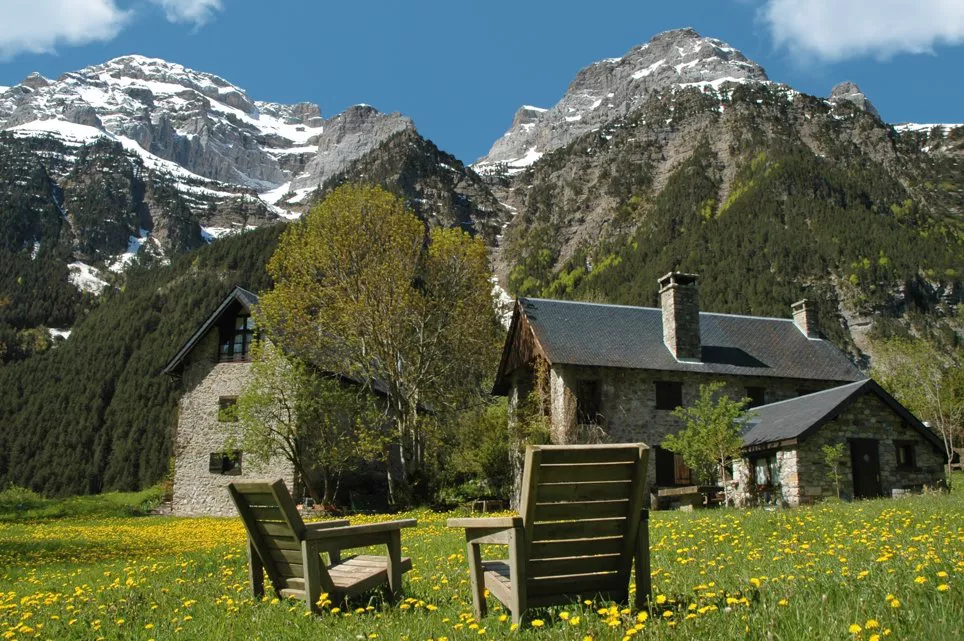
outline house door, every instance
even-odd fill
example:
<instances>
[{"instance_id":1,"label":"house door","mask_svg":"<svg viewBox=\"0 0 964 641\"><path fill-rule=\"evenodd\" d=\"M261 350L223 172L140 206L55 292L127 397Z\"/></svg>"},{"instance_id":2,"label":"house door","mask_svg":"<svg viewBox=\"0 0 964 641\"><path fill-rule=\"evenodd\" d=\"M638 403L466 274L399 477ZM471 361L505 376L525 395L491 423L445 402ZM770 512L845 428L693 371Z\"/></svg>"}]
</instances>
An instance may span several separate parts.
<instances>
[{"instance_id":1,"label":"house door","mask_svg":"<svg viewBox=\"0 0 964 641\"><path fill-rule=\"evenodd\" d=\"M878 441L874 439L850 439L850 446L853 478L854 498L871 498L881 496L879 453Z\"/></svg>"}]
</instances>

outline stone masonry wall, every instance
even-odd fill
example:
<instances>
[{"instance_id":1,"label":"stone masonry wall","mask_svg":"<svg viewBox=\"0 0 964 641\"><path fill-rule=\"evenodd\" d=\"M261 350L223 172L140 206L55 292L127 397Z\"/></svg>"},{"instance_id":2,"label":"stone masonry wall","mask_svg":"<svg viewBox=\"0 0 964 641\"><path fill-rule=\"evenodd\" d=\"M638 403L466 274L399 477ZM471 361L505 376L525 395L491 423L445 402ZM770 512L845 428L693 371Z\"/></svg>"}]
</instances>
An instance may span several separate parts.
<instances>
[{"instance_id":1,"label":"stone masonry wall","mask_svg":"<svg viewBox=\"0 0 964 641\"><path fill-rule=\"evenodd\" d=\"M555 365L550 373L551 415L554 443L577 442L582 440L571 435L584 435L586 431L575 426L574 393L576 382L581 379L594 379L600 382L602 423L600 427L606 441L615 442L643 442L652 447L660 444L666 436L679 430L682 426L669 410L656 410L655 381L677 381L682 383L682 398L684 406L692 404L698 396L700 385L719 380L726 382L724 392L736 398L746 396L746 387L763 387L765 391L765 402L769 403L796 397L803 391L810 392L832 387L839 383L807 380L709 375L679 372ZM655 485L655 465L651 459L648 474L649 485Z\"/></svg>"},{"instance_id":2,"label":"stone masonry wall","mask_svg":"<svg viewBox=\"0 0 964 641\"><path fill-rule=\"evenodd\" d=\"M273 459L262 467L256 466L253 460L242 453L242 474L233 476L209 472L210 454L222 451L237 425L218 421L219 401L221 396L239 396L248 380L251 364L243 362L217 363L217 330L215 329L202 339L189 356L183 372L182 381L184 392L180 400L177 430L175 436L175 471L173 491L173 513L178 516L235 516L236 511L226 489L228 482L239 480L283 478L289 489L293 490L294 472L289 462L281 458Z\"/></svg>"},{"instance_id":3,"label":"stone masonry wall","mask_svg":"<svg viewBox=\"0 0 964 641\"><path fill-rule=\"evenodd\" d=\"M833 483L826 476L828 471L821 448L825 444L834 444L852 438L878 439L878 451L881 489L884 496L891 496L895 489L919 489L924 485L934 486L943 476L943 460L939 452L916 431L911 428L876 395L865 394L851 405L840 417L824 426L798 446L796 470L792 473L783 473L785 487L784 494L790 504L811 502L817 497L834 495ZM913 441L916 467L912 469L898 468L895 441ZM845 451L841 465L841 492L844 497L853 497L853 477L849 446Z\"/></svg>"}]
</instances>

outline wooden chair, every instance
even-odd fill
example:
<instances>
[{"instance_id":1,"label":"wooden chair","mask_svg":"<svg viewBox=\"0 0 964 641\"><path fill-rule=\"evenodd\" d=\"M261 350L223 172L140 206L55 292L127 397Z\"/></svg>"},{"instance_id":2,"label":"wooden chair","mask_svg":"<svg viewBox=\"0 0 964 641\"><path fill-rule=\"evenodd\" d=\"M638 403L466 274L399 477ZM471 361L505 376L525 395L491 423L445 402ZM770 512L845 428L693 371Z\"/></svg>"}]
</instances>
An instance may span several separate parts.
<instances>
[{"instance_id":1,"label":"wooden chair","mask_svg":"<svg viewBox=\"0 0 964 641\"><path fill-rule=\"evenodd\" d=\"M264 596L264 577L266 573L278 597L295 597L304 599L309 610L315 612L319 609L317 603L322 593L328 593L330 601L337 602L385 583L393 595L400 593L402 573L412 569L411 559L401 557L400 529L417 525L415 518L367 525L350 526L348 520L341 520L304 524L283 481L279 480L272 482L231 482L228 489L241 517L248 535L249 579L255 598ZM387 545L387 556L359 555L342 559L341 550L365 547L373 545ZM322 553L328 553L330 564L326 565L321 558Z\"/></svg>"},{"instance_id":2,"label":"wooden chair","mask_svg":"<svg viewBox=\"0 0 964 641\"><path fill-rule=\"evenodd\" d=\"M525 456L520 517L450 518L446 525L465 529L475 614L480 619L486 612L484 588L511 610L513 623L520 623L526 608L560 604L598 595L609 600L628 602L631 565L636 561L636 608L644 607L651 591L647 512L643 505L649 447L643 444L571 446L529 446ZM508 560L482 561L481 546L485 544L508 545Z\"/></svg>"}]
</instances>

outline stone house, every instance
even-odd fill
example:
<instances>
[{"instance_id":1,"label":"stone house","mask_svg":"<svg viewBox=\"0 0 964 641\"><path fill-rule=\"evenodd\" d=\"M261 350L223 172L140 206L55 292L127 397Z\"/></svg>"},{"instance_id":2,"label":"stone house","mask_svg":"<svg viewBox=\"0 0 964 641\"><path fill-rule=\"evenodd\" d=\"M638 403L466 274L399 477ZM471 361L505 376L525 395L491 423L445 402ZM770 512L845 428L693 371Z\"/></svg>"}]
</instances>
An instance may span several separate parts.
<instances>
[{"instance_id":1,"label":"stone house","mask_svg":"<svg viewBox=\"0 0 964 641\"><path fill-rule=\"evenodd\" d=\"M517 300L492 393L509 397L510 417L536 391L549 425L553 443L605 440L618 442L641 441L656 447L649 468L649 484L654 489L693 484L691 475L678 456L658 446L664 438L682 427L671 411L677 406L690 404L698 397L700 385L723 380L731 397L749 397L756 407L862 380L863 376L840 350L819 336L815 311L805 300L793 305L792 318L770 318L700 312L696 275L671 272L659 280L660 308L649 308L526 298Z\"/></svg>"},{"instance_id":2,"label":"stone house","mask_svg":"<svg viewBox=\"0 0 964 641\"><path fill-rule=\"evenodd\" d=\"M257 295L237 286L217 307L166 366L163 371L179 380L183 391L179 404L174 446L173 514L180 516L210 515L227 516L236 514L226 488L228 482L250 477L284 479L289 488L297 487L293 466L284 458L271 459L265 466L254 466L241 451L226 453L225 448L235 431L236 415L234 406L250 377L250 350L255 334L251 311L258 301Z\"/></svg>"},{"instance_id":3,"label":"stone house","mask_svg":"<svg viewBox=\"0 0 964 641\"><path fill-rule=\"evenodd\" d=\"M941 440L871 378L756 408L744 434L744 459L734 463L734 478L738 483L738 499L747 502L766 494L771 500L779 498L791 505L809 503L819 498L834 495L836 490L828 475L830 471L822 450L823 445L846 444L839 466L841 496L845 498L866 498L897 495L935 485L942 479L945 454Z\"/></svg>"}]
</instances>

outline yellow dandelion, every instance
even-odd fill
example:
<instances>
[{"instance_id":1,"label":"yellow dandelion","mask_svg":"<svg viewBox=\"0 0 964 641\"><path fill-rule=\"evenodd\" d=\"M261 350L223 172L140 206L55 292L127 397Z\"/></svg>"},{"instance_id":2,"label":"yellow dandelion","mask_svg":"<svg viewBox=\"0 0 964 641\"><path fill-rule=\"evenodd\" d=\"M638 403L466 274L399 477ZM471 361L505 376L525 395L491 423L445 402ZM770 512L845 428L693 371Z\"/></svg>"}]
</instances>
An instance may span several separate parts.
<instances>
[{"instance_id":1,"label":"yellow dandelion","mask_svg":"<svg viewBox=\"0 0 964 641\"><path fill-rule=\"evenodd\" d=\"M858 623L854 623L849 626L848 631L853 635L857 635L862 632L862 628Z\"/></svg>"},{"instance_id":2,"label":"yellow dandelion","mask_svg":"<svg viewBox=\"0 0 964 641\"><path fill-rule=\"evenodd\" d=\"M943 584L939 584L936 589L941 592L945 592L949 590L950 588L949 584L944 583Z\"/></svg>"}]
</instances>

